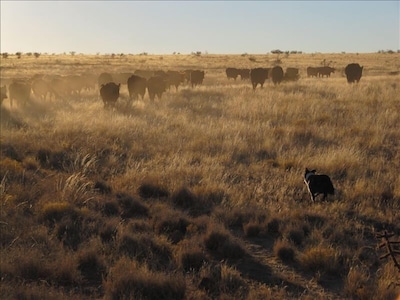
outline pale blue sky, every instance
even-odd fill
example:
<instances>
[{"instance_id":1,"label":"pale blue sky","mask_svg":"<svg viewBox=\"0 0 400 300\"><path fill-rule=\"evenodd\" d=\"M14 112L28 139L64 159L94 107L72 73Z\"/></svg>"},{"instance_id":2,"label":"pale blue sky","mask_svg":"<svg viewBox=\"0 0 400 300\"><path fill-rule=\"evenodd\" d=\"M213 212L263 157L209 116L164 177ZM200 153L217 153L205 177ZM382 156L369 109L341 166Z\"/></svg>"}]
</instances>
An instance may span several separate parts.
<instances>
[{"instance_id":1,"label":"pale blue sky","mask_svg":"<svg viewBox=\"0 0 400 300\"><path fill-rule=\"evenodd\" d=\"M86 54L105 53L127 53L171 54L176 51L185 54L198 51L214 54L263 54L275 49L290 51L296 50L308 53L321 52L325 53L342 52L376 52L380 50L400 50L400 1L153 1L1 1L1 37L0 52L37 52L60 53L73 51Z\"/></svg>"}]
</instances>

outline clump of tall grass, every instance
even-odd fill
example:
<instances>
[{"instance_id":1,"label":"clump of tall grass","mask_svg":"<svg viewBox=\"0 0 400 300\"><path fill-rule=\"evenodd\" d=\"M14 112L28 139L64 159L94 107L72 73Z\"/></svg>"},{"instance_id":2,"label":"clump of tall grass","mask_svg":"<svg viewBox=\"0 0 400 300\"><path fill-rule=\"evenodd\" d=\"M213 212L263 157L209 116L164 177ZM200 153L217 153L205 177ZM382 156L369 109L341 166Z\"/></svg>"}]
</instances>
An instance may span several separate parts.
<instances>
[{"instance_id":1,"label":"clump of tall grass","mask_svg":"<svg viewBox=\"0 0 400 300\"><path fill-rule=\"evenodd\" d=\"M186 292L186 284L182 275L175 273L165 273L152 271L145 266L138 263L127 258L120 258L110 270L109 274L104 283L105 293L108 298L113 299L178 299L184 299Z\"/></svg>"}]
</instances>

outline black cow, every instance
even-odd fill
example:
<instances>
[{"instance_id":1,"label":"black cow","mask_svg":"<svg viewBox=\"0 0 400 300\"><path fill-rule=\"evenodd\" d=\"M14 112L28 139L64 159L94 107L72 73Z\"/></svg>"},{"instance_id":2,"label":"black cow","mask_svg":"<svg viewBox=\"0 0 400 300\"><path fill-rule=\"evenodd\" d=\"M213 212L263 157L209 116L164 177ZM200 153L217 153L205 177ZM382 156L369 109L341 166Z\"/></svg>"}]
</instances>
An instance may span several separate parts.
<instances>
[{"instance_id":1,"label":"black cow","mask_svg":"<svg viewBox=\"0 0 400 300\"><path fill-rule=\"evenodd\" d=\"M149 78L147 82L147 87L149 95L150 100L153 101L154 101L156 95L159 98L157 99L161 99L162 95L166 90L166 84L165 80L163 76L156 76Z\"/></svg>"},{"instance_id":2,"label":"black cow","mask_svg":"<svg viewBox=\"0 0 400 300\"><path fill-rule=\"evenodd\" d=\"M261 86L262 89L263 87L263 85L268 77L269 69L267 68L253 68L255 69L251 69L250 74L251 83L254 91L259 83Z\"/></svg>"},{"instance_id":3,"label":"black cow","mask_svg":"<svg viewBox=\"0 0 400 300\"><path fill-rule=\"evenodd\" d=\"M276 85L281 83L284 77L284 73L282 68L280 66L276 66L271 69L271 74L272 82Z\"/></svg>"},{"instance_id":4,"label":"black cow","mask_svg":"<svg viewBox=\"0 0 400 300\"><path fill-rule=\"evenodd\" d=\"M128 78L127 83L129 95L131 101L134 99L138 99L139 94L143 100L146 91L147 83L147 79L136 75L133 75Z\"/></svg>"},{"instance_id":5,"label":"black cow","mask_svg":"<svg viewBox=\"0 0 400 300\"><path fill-rule=\"evenodd\" d=\"M325 77L330 77L331 73L334 73L335 71L335 69L331 67L327 66L323 66L325 67L319 67L315 69L317 69L317 73L318 77L322 77L327 76Z\"/></svg>"},{"instance_id":6,"label":"black cow","mask_svg":"<svg viewBox=\"0 0 400 300\"><path fill-rule=\"evenodd\" d=\"M297 68L288 67L284 75L284 80L289 81L296 81L298 80L300 76L299 73L299 69Z\"/></svg>"},{"instance_id":7,"label":"black cow","mask_svg":"<svg viewBox=\"0 0 400 300\"><path fill-rule=\"evenodd\" d=\"M200 85L202 84L205 76L205 72L204 71L196 70L192 70L190 74L190 81L192 88L195 86Z\"/></svg>"},{"instance_id":8,"label":"black cow","mask_svg":"<svg viewBox=\"0 0 400 300\"><path fill-rule=\"evenodd\" d=\"M239 70L236 68L232 68L230 67L225 69L227 70L225 71L228 79L233 78L236 82L236 80L239 75Z\"/></svg>"},{"instance_id":9,"label":"black cow","mask_svg":"<svg viewBox=\"0 0 400 300\"><path fill-rule=\"evenodd\" d=\"M120 84L117 85L117 84L113 82L108 82L110 83L103 84L101 85L100 90L100 94L102 98L104 104L104 108L115 107L116 101L118 100L120 92Z\"/></svg>"},{"instance_id":10,"label":"black cow","mask_svg":"<svg viewBox=\"0 0 400 300\"><path fill-rule=\"evenodd\" d=\"M310 77L317 77L318 73L318 68L314 67L307 67L307 76Z\"/></svg>"},{"instance_id":11,"label":"black cow","mask_svg":"<svg viewBox=\"0 0 400 300\"><path fill-rule=\"evenodd\" d=\"M13 81L9 86L9 91L10 107L14 106L13 105L13 100L15 100L23 105L26 105L30 98L31 89L31 85L29 83L20 81Z\"/></svg>"},{"instance_id":12,"label":"black cow","mask_svg":"<svg viewBox=\"0 0 400 300\"><path fill-rule=\"evenodd\" d=\"M185 73L183 72L169 70L166 72L166 76L167 84L170 86L175 86L177 92L180 84L183 84L185 80Z\"/></svg>"},{"instance_id":13,"label":"black cow","mask_svg":"<svg viewBox=\"0 0 400 300\"><path fill-rule=\"evenodd\" d=\"M362 76L363 67L358 64L359 63L350 63L352 64L348 64L345 69L345 73L347 78L348 83L350 83L359 82Z\"/></svg>"},{"instance_id":14,"label":"black cow","mask_svg":"<svg viewBox=\"0 0 400 300\"><path fill-rule=\"evenodd\" d=\"M248 69L238 69L239 73L240 77L241 75L241 80L245 80L250 78L250 71L252 70Z\"/></svg>"}]
</instances>

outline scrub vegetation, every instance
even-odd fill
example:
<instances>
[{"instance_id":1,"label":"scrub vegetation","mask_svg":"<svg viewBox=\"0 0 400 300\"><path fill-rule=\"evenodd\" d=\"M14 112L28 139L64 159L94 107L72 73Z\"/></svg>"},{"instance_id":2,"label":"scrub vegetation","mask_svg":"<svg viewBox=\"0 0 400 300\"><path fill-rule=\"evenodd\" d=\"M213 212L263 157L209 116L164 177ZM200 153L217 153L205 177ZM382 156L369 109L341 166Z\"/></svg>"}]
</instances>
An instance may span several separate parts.
<instances>
[{"instance_id":1,"label":"scrub vegetation","mask_svg":"<svg viewBox=\"0 0 400 300\"><path fill-rule=\"evenodd\" d=\"M1 86L8 85L15 79L32 79L35 74L62 75L132 72L137 69L170 70L200 69L206 71L203 84L193 88L186 84L170 90L152 103L146 94L143 100L136 100L129 106L127 86L123 84L115 109L104 109L98 87L58 99L41 99L32 94L28 104L10 106L9 99L4 99L1 108L0 207L0 287L2 299L393 299L399 296L400 273L390 259L379 259L385 252L377 247L380 242L376 234L386 230L400 237L400 85L399 81L400 57L399 53L341 54L238 55L125 55L121 56L57 55L1 59ZM224 72L227 67L247 68L276 66L300 68L300 80L273 85L268 80L262 89L253 90L249 80L228 80ZM312 203L303 181L305 167L330 176L336 190L335 195ZM348 84L343 74L344 67L353 61L365 67L359 84ZM306 67L329 65L337 70L328 78L307 78Z\"/></svg>"}]
</instances>

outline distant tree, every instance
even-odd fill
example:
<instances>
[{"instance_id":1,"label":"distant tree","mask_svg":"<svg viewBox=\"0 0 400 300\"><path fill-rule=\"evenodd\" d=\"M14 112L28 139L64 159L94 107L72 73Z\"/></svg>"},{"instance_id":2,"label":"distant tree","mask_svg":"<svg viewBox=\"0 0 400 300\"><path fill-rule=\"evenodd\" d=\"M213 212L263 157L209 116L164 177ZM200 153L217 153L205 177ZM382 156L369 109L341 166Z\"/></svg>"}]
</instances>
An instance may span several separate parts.
<instances>
[{"instance_id":1,"label":"distant tree","mask_svg":"<svg viewBox=\"0 0 400 300\"><path fill-rule=\"evenodd\" d=\"M69 52L71 56L74 56L76 53L76 51L71 51Z\"/></svg>"},{"instance_id":2,"label":"distant tree","mask_svg":"<svg viewBox=\"0 0 400 300\"><path fill-rule=\"evenodd\" d=\"M34 55L35 58L39 58L40 54L41 53L35 52Z\"/></svg>"},{"instance_id":3,"label":"distant tree","mask_svg":"<svg viewBox=\"0 0 400 300\"><path fill-rule=\"evenodd\" d=\"M278 49L275 50L272 50L271 53L274 54L281 54L284 52Z\"/></svg>"},{"instance_id":4,"label":"distant tree","mask_svg":"<svg viewBox=\"0 0 400 300\"><path fill-rule=\"evenodd\" d=\"M3 52L5 53L2 53L2 57L5 59L7 59L9 55L7 52Z\"/></svg>"},{"instance_id":5,"label":"distant tree","mask_svg":"<svg viewBox=\"0 0 400 300\"><path fill-rule=\"evenodd\" d=\"M22 55L22 52L16 52L16 54L14 55L16 55L18 59L20 59Z\"/></svg>"},{"instance_id":6,"label":"distant tree","mask_svg":"<svg viewBox=\"0 0 400 300\"><path fill-rule=\"evenodd\" d=\"M256 58L254 57L249 57L249 59L248 57L249 61L254 62L256 62Z\"/></svg>"},{"instance_id":7,"label":"distant tree","mask_svg":"<svg viewBox=\"0 0 400 300\"><path fill-rule=\"evenodd\" d=\"M28 56L32 56L32 52L29 52L25 54Z\"/></svg>"},{"instance_id":8,"label":"distant tree","mask_svg":"<svg viewBox=\"0 0 400 300\"><path fill-rule=\"evenodd\" d=\"M111 58L115 59L113 58L115 58L115 54L113 52L111 55Z\"/></svg>"}]
</instances>

